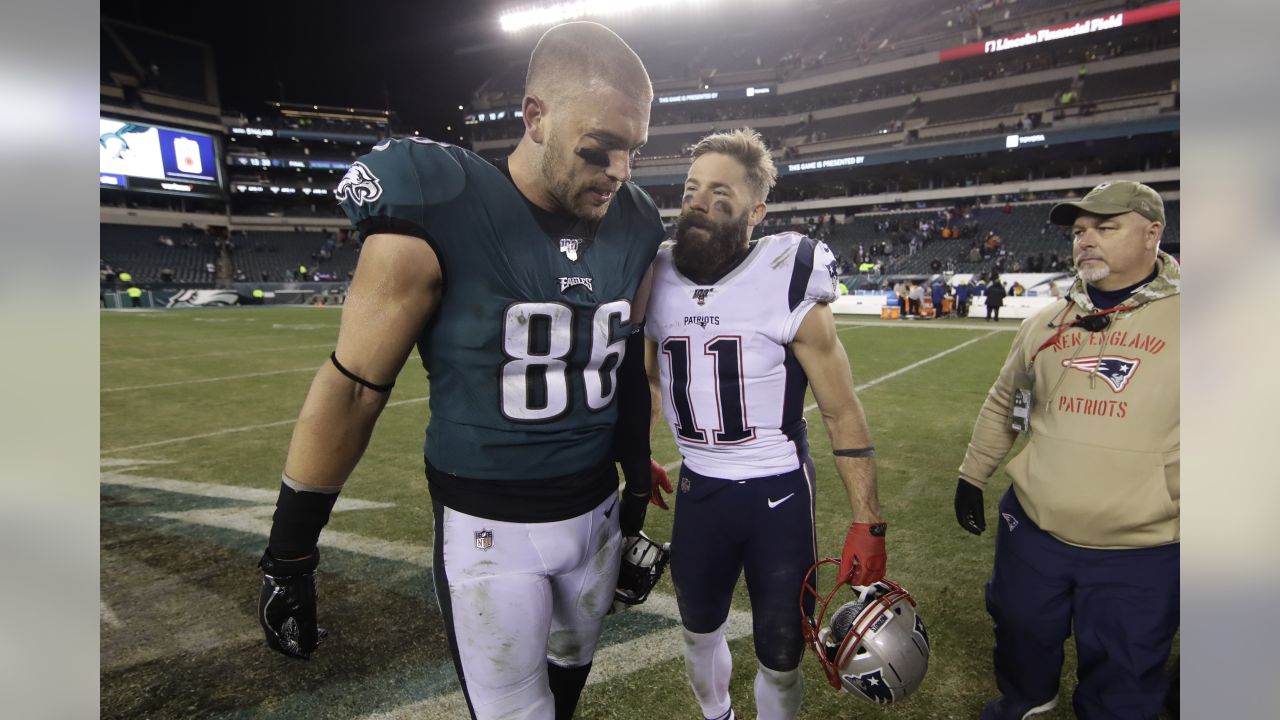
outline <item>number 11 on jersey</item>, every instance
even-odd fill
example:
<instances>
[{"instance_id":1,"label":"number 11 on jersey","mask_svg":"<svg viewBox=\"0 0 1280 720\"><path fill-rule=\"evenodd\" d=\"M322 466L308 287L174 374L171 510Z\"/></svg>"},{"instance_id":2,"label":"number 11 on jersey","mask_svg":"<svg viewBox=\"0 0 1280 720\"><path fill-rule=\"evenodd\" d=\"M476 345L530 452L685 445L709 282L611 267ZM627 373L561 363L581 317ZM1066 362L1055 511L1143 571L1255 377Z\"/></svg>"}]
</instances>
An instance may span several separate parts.
<instances>
[{"instance_id":1,"label":"number 11 on jersey","mask_svg":"<svg viewBox=\"0 0 1280 720\"><path fill-rule=\"evenodd\" d=\"M747 425L741 336L717 336L704 344L703 354L712 357L714 368L713 382L717 401L718 427L712 430L713 445L739 444L756 438L755 428ZM690 389L696 381L700 385L707 382L707 378L693 376L689 337L671 336L663 342L661 348L668 364L671 381L667 389L676 415L676 434L687 442L707 444L707 431L698 427L691 399Z\"/></svg>"}]
</instances>

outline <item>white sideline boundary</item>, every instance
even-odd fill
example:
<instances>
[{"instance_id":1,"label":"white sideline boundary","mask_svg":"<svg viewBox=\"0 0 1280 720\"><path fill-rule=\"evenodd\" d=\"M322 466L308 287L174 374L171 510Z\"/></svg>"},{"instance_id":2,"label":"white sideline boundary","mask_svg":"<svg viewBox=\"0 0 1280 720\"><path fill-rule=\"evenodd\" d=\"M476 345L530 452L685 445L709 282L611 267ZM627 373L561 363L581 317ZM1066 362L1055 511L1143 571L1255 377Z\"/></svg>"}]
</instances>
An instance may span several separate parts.
<instances>
[{"instance_id":1,"label":"white sideline boundary","mask_svg":"<svg viewBox=\"0 0 1280 720\"><path fill-rule=\"evenodd\" d=\"M683 642L679 625L679 611L674 597L664 593L652 593L642 610L675 621L675 626L601 648L596 653L588 685L599 684L640 671L683 654ZM240 531L264 537L269 536L272 505L264 505L159 513L159 517L190 523ZM325 534L325 546L429 569L433 553L427 546L382 540L331 530ZM448 720L468 715L465 700L459 689L364 716L363 720ZM143 478L108 472L103 474L103 483L130 484L193 494L270 502L274 500L272 491L152 478ZM855 390L860 392L950 355L994 335L1003 329L993 329L952 347L856 386ZM289 420L241 428L233 428L104 451L108 453L167 444L295 422ZM731 610L725 635L730 642L752 634L751 614L741 610ZM427 397L397 401L387 406L423 402ZM341 497L334 511L359 508L344 505ZM842 326L838 331L876 325L869 324ZM669 472L679 467L678 461L665 467ZM803 409L806 414L818 407L813 403ZM116 466L123 466L124 460L109 461ZM366 502L348 498L352 504ZM111 623L104 612L103 622Z\"/></svg>"},{"instance_id":2,"label":"white sideline boundary","mask_svg":"<svg viewBox=\"0 0 1280 720\"><path fill-rule=\"evenodd\" d=\"M989 337L996 334L997 330L992 330L988 332L928 357L854 387L856 392L861 392L865 390L917 368L935 361ZM667 473L679 469L682 461L678 460L663 466ZM817 402L806 405L803 412L806 414L818 408ZM851 327L874 327L874 324L862 324Z\"/></svg>"},{"instance_id":3,"label":"white sideline boundary","mask_svg":"<svg viewBox=\"0 0 1280 720\"><path fill-rule=\"evenodd\" d=\"M993 332L1015 332L1020 329L1020 325L1010 325L998 324L994 327L990 324L957 323L945 320L934 321L844 321L836 320L837 328L843 329L853 327L883 328L912 330L947 330L951 329L962 330L987 330Z\"/></svg>"},{"instance_id":4,"label":"white sideline boundary","mask_svg":"<svg viewBox=\"0 0 1280 720\"><path fill-rule=\"evenodd\" d=\"M683 653L683 640L679 625L679 614L675 596L654 592L639 609L647 613L663 616L676 622L676 626L657 631L626 641L602 647L595 653L592 670L587 680L588 687L643 670L665 660L681 657ZM466 705L460 689L406 704L387 711L366 715L360 720L452 720L469 716ZM750 612L731 609L726 630L726 639L731 641L751 635L752 629Z\"/></svg>"},{"instance_id":5,"label":"white sideline boundary","mask_svg":"<svg viewBox=\"0 0 1280 720\"><path fill-rule=\"evenodd\" d=\"M294 424L298 418L294 417L289 419L266 423L225 429L181 437L101 450L99 454L112 454L125 451L153 447L230 434ZM385 407L388 408L424 402L429 399L429 394L421 397L388 402Z\"/></svg>"},{"instance_id":6,"label":"white sideline boundary","mask_svg":"<svg viewBox=\"0 0 1280 720\"><path fill-rule=\"evenodd\" d=\"M218 357L256 353L277 352L334 347L334 343L330 343L303 345L290 345L290 346L204 353L187 354L157 357L140 357L120 358L100 361L99 365L112 365L126 363L142 363L172 360L194 360L211 357Z\"/></svg>"},{"instance_id":7,"label":"white sideline boundary","mask_svg":"<svg viewBox=\"0 0 1280 720\"><path fill-rule=\"evenodd\" d=\"M306 367L290 369L258 372L227 376L223 376L141 385L106 388L102 388L99 392L104 393L144 390L223 381L276 375L309 371L314 372L318 369L319 365L310 365Z\"/></svg>"},{"instance_id":8,"label":"white sideline boundary","mask_svg":"<svg viewBox=\"0 0 1280 720\"><path fill-rule=\"evenodd\" d=\"M265 538L269 536L276 492L272 490L133 475L107 470L101 477L102 484L161 490L181 494L262 503L247 506L155 513L157 517L193 524L232 530ZM594 670L587 684L604 682L682 654L683 639L677 626L604 647L596 653ZM376 558L409 564L430 572L433 551L429 546L378 539L328 529L324 535L324 546ZM431 720L450 720L468 715L460 689L420 700L368 717L389 720L424 718ZM675 597L666 593L654 592L638 612L657 615L678 623L679 613ZM733 640L750 635L752 630L750 613L731 609L726 632L727 639ZM340 497L333 512L393 507L392 504ZM104 467L126 467L165 464L157 461L114 459L103 463ZM103 602L100 606L101 621L114 629L123 626L108 606Z\"/></svg>"},{"instance_id":9,"label":"white sideline boundary","mask_svg":"<svg viewBox=\"0 0 1280 720\"><path fill-rule=\"evenodd\" d=\"M258 372L227 376L221 376L209 378L202 378L134 386L106 388L99 390L102 393L143 390L233 380L309 371L316 372L323 364L299 368ZM406 361L418 359L416 351L408 357Z\"/></svg>"}]
</instances>

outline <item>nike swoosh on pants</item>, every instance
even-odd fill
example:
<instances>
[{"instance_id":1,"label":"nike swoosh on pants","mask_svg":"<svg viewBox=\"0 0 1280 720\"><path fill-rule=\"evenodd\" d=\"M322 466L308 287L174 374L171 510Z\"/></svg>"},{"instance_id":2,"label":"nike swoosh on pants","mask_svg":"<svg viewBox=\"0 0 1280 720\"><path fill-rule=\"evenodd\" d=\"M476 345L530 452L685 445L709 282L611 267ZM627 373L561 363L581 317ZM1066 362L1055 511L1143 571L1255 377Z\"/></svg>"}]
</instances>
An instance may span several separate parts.
<instances>
[{"instance_id":1,"label":"nike swoosh on pants","mask_svg":"<svg viewBox=\"0 0 1280 720\"><path fill-rule=\"evenodd\" d=\"M773 509L793 496L794 496L794 492L780 499L776 500L769 499L767 503L770 509Z\"/></svg>"}]
</instances>

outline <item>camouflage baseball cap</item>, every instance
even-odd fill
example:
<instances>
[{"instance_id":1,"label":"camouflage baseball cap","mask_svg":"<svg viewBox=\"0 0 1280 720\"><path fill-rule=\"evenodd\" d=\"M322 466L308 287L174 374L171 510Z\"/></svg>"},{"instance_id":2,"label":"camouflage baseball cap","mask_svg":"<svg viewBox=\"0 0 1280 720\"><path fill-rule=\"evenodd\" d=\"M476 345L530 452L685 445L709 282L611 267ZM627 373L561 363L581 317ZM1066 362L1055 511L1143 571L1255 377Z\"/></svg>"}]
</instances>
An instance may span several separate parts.
<instances>
[{"instance_id":1,"label":"camouflage baseball cap","mask_svg":"<svg viewBox=\"0 0 1280 720\"><path fill-rule=\"evenodd\" d=\"M1079 201L1060 203L1053 207L1049 216L1051 222L1058 225L1071 225L1082 211L1104 216L1117 215L1129 212L1135 212L1152 221L1165 223L1163 202L1159 194L1151 188L1141 183L1123 180L1102 183L1095 187Z\"/></svg>"}]
</instances>

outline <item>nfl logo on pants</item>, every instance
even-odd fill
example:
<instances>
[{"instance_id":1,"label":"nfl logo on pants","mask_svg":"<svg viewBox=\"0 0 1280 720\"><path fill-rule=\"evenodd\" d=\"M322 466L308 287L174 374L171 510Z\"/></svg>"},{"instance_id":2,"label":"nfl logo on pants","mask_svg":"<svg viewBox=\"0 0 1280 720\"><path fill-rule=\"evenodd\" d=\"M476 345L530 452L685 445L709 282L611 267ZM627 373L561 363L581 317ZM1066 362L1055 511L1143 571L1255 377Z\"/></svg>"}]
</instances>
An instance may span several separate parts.
<instances>
[{"instance_id":1,"label":"nfl logo on pants","mask_svg":"<svg viewBox=\"0 0 1280 720\"><path fill-rule=\"evenodd\" d=\"M482 529L474 533L475 543L476 548L483 551L490 549L492 547L494 534L492 530Z\"/></svg>"}]
</instances>

